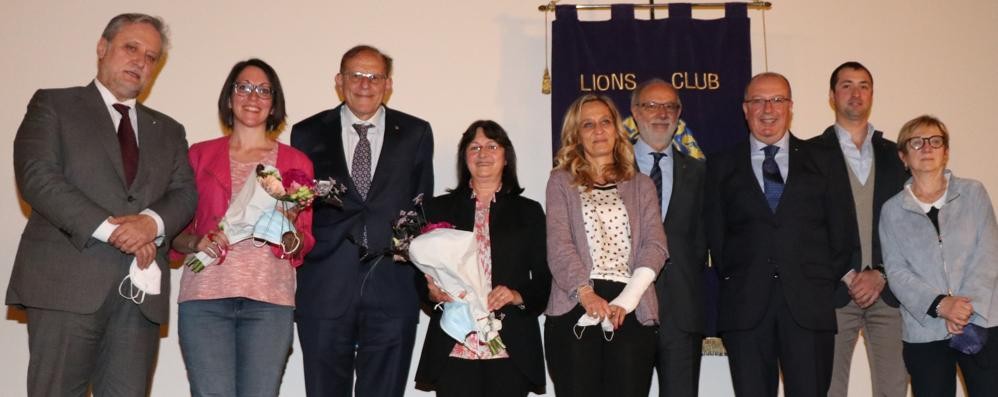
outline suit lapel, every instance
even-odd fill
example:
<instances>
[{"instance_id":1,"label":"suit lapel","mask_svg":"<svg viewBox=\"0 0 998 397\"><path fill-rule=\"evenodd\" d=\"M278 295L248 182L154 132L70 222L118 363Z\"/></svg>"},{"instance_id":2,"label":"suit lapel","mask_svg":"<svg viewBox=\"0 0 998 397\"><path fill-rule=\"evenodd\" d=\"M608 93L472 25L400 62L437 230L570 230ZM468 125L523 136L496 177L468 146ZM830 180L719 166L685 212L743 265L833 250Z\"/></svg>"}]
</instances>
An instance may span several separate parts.
<instances>
[{"instance_id":1,"label":"suit lapel","mask_svg":"<svg viewBox=\"0 0 998 397\"><path fill-rule=\"evenodd\" d=\"M395 171L392 166L392 159L396 157L395 153L398 149L401 139L401 127L398 122L395 112L385 106L385 120L384 133L378 163L374 169L375 171L372 178L370 189L368 193L368 197L373 197L386 188L389 179L388 175Z\"/></svg>"},{"instance_id":2,"label":"suit lapel","mask_svg":"<svg viewBox=\"0 0 998 397\"><path fill-rule=\"evenodd\" d=\"M161 127L159 123L143 105L136 103L136 113L138 129L139 159L138 167L132 189L149 180L149 173L156 168L156 163L157 158L154 154L156 150L164 148L163 136L160 130Z\"/></svg>"},{"instance_id":3,"label":"suit lapel","mask_svg":"<svg viewBox=\"0 0 998 397\"><path fill-rule=\"evenodd\" d=\"M883 202L897 193L895 188L899 183L896 168L892 166L897 158L897 148L893 143L882 138L882 133L879 131L875 131L872 141L875 165L874 170L875 175L874 188L874 194L875 202Z\"/></svg>"},{"instance_id":4,"label":"suit lapel","mask_svg":"<svg viewBox=\"0 0 998 397\"><path fill-rule=\"evenodd\" d=\"M345 199L351 199L362 204L363 200L359 194L350 174L346 160L346 156L344 146L344 135L349 132L342 130L341 111L345 105L341 104L330 112L329 116L323 120L323 129L319 135L318 140L325 140L326 151L316 154L329 156L330 160L331 169L328 170L328 176L346 185L347 191Z\"/></svg>"},{"instance_id":5,"label":"suit lapel","mask_svg":"<svg viewBox=\"0 0 998 397\"><path fill-rule=\"evenodd\" d=\"M790 135L788 144L789 148L789 152L787 177L784 184L784 190L780 199L781 204L793 196L796 190L796 185L794 182L794 176L802 173L804 165L804 155L801 151L801 145L804 143L788 132ZM779 204L774 215L778 215L785 206Z\"/></svg>"},{"instance_id":6,"label":"suit lapel","mask_svg":"<svg viewBox=\"0 0 998 397\"><path fill-rule=\"evenodd\" d=\"M690 200L693 192L688 188L695 185L689 167L691 166L690 162L695 161L677 150L673 150L673 175L672 192L670 198L665 220L667 224L670 217L683 215L675 213L683 208L690 208L685 204Z\"/></svg>"},{"instance_id":7,"label":"suit lapel","mask_svg":"<svg viewBox=\"0 0 998 397\"><path fill-rule=\"evenodd\" d=\"M91 82L81 94L81 100L78 102L87 109L84 114L91 114L95 117L87 117L79 122L92 124L82 130L89 131L96 131L95 139L99 141L119 178L123 189L125 189L125 180L123 162L121 156L120 145L117 138L117 128L112 119L106 105L97 88L94 82Z\"/></svg>"},{"instance_id":8,"label":"suit lapel","mask_svg":"<svg viewBox=\"0 0 998 397\"><path fill-rule=\"evenodd\" d=\"M736 159L740 164L735 167L736 172L742 174L734 176L746 181L752 191L751 195L755 197L754 201L756 207L763 209L767 212L772 213L764 192L755 174L751 159L752 143L747 139L742 145L737 146Z\"/></svg>"}]
</instances>

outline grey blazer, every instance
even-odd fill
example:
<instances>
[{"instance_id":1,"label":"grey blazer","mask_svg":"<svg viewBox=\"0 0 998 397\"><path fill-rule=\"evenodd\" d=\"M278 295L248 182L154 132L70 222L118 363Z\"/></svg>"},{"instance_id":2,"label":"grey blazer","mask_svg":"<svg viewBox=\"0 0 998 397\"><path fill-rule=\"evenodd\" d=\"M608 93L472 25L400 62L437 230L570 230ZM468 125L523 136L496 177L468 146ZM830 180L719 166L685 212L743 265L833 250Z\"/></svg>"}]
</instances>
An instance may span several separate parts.
<instances>
[{"instance_id":1,"label":"grey blazer","mask_svg":"<svg viewBox=\"0 0 998 397\"><path fill-rule=\"evenodd\" d=\"M553 316L562 315L574 308L578 302L573 296L573 292L589 283L591 271L593 266L586 235L578 186L571 186L571 175L565 170L556 169L551 172L546 191L547 260L552 274L552 286L549 300L545 314ZM618 190L627 212L631 228L632 248L628 265L632 270L638 267L647 267L659 274L668 257L666 238L661 222L661 211L654 185L648 176L637 172L633 179L617 183ZM638 321L645 325L658 324L658 306L655 288L650 286L642 296L635 311Z\"/></svg>"},{"instance_id":2,"label":"grey blazer","mask_svg":"<svg viewBox=\"0 0 998 397\"><path fill-rule=\"evenodd\" d=\"M943 340L948 337L944 319L931 317L927 313L935 297L951 291L953 295L970 297L976 314L972 318L972 323L985 327L998 326L998 294L993 293L998 286L998 228L991 200L980 181L951 177L947 189L946 201L939 213L940 234L938 236L930 220L907 190L903 190L885 203L881 211L880 233L885 269L891 282L889 286L901 303L903 322L903 340L910 343L920 343Z\"/></svg>"},{"instance_id":3,"label":"grey blazer","mask_svg":"<svg viewBox=\"0 0 998 397\"><path fill-rule=\"evenodd\" d=\"M38 90L32 98L14 141L14 168L17 185L23 198L32 208L17 251L6 299L7 305L69 311L82 314L95 312L126 275L133 257L91 237L96 228L110 216L134 214L148 208L160 215L164 222L166 241L159 249L157 260L163 275L160 295L148 295L140 306L143 314L154 323L165 323L168 319L169 288L168 241L186 225L193 215L197 200L192 174L187 157L187 144L183 127L168 116L138 104L136 109L140 152L136 177L130 189L126 187L116 128L95 84L84 87Z\"/></svg>"}]
</instances>

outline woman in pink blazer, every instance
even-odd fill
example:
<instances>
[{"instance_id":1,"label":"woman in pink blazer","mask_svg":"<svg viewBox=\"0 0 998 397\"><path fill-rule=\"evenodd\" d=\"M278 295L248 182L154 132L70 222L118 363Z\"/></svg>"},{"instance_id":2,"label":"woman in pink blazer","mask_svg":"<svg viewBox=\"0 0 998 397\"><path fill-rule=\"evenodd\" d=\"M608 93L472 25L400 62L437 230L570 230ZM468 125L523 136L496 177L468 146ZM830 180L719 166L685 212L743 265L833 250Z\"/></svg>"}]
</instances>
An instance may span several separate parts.
<instances>
[{"instance_id":1,"label":"woman in pink blazer","mask_svg":"<svg viewBox=\"0 0 998 397\"><path fill-rule=\"evenodd\" d=\"M259 164L275 166L285 175L296 169L313 178L312 162L300 151L276 141L276 131L285 121L284 97L278 77L272 67L257 58L235 64L223 85L218 104L221 122L232 132L226 136L193 145L189 152L199 198L194 220L172 243L175 258L200 251L223 260L196 272L184 266L179 295L179 338L193 396L218 395L239 396L248 394L277 395L292 341L295 285L295 269L315 242L311 233L312 211L308 208L287 214L294 221L301 244L290 253L280 246L261 243L251 239L230 244L218 227L233 198L246 183L256 183L255 170Z\"/></svg>"}]
</instances>

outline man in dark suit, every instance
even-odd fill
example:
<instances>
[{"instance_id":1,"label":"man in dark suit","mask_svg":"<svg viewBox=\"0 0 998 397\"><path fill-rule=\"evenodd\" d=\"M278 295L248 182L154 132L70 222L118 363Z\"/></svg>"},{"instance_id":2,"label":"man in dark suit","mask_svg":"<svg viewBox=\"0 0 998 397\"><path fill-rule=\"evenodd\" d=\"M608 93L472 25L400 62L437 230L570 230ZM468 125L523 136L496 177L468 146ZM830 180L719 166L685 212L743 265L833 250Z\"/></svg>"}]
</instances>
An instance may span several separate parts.
<instances>
[{"instance_id":1,"label":"man in dark suit","mask_svg":"<svg viewBox=\"0 0 998 397\"><path fill-rule=\"evenodd\" d=\"M830 80L829 101L835 111L835 124L810 141L823 147L832 158L830 178L836 178L841 186L850 188L836 191L836 199L848 204L849 215L847 219L852 247L850 269L842 278L835 292L835 301L838 330L835 339L835 359L829 396L842 397L847 395L851 360L860 329L866 341L874 396L907 396L907 373L902 359L901 318L899 303L888 287L882 261L878 228L880 210L884 202L901 190L907 176L897 153L897 146L869 123L873 97L873 78L868 69L858 62L845 62L833 71Z\"/></svg>"},{"instance_id":2,"label":"man in dark suit","mask_svg":"<svg viewBox=\"0 0 998 397\"><path fill-rule=\"evenodd\" d=\"M356 396L402 396L413 349L419 310L419 300L416 283L426 281L410 263L394 263L391 254L383 255L391 245L392 225L400 211L412 208L412 199L420 193L430 197L433 188L432 131L428 122L382 105L392 86L392 59L374 47L357 46L344 53L335 81L336 89L345 102L334 109L321 112L294 125L291 136L292 145L307 154L314 163L317 179L332 178L348 186L341 208L320 204L315 207L313 229L316 245L298 271L296 318L303 354L307 394L313 396L351 396L356 370Z\"/></svg>"},{"instance_id":3,"label":"man in dark suit","mask_svg":"<svg viewBox=\"0 0 998 397\"><path fill-rule=\"evenodd\" d=\"M768 72L752 77L746 89L743 108L751 135L747 141L709 159L705 197L705 219L712 259L720 275L718 328L728 353L735 394L747 396L776 396L782 369L785 394L792 396L825 396L829 387L836 325L832 296L837 282L848 266L844 221L845 205L831 194L838 186L831 184L823 167L824 162L811 147L788 132L793 107L790 84L782 75Z\"/></svg>"},{"instance_id":4,"label":"man in dark suit","mask_svg":"<svg viewBox=\"0 0 998 397\"><path fill-rule=\"evenodd\" d=\"M163 21L144 14L122 14L111 19L97 45L98 65L97 77L89 86L36 91L14 142L15 177L23 199L33 207L20 241L5 303L27 309L30 360L27 379L29 396L84 396L91 385L94 395L146 396L159 345L160 325L168 322L169 276L165 241L180 231L192 218L197 200L183 127L171 118L137 103L135 98L149 84L166 46ZM132 278L139 277L138 270L161 275L144 281L159 282L159 295L131 296Z\"/></svg>"},{"instance_id":5,"label":"man in dark suit","mask_svg":"<svg viewBox=\"0 0 998 397\"><path fill-rule=\"evenodd\" d=\"M657 368L660 396L697 396L705 322L704 315L703 267L705 263L706 245L701 214L706 164L674 148L673 140L680 122L682 105L674 86L660 79L652 79L638 85L631 94L631 113L638 127L639 135L634 144L636 166L641 172L651 177L658 191L668 243L669 261L655 283L659 300L659 318Z\"/></svg>"}]
</instances>

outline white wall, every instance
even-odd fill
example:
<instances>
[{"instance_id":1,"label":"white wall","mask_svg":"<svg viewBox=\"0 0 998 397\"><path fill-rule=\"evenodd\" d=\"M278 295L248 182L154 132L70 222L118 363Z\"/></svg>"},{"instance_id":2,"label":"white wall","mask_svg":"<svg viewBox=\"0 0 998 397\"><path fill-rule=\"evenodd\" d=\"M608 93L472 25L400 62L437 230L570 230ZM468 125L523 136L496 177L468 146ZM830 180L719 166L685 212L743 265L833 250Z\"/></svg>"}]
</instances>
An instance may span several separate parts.
<instances>
[{"instance_id":1,"label":"white wall","mask_svg":"<svg viewBox=\"0 0 998 397\"><path fill-rule=\"evenodd\" d=\"M520 176L528 196L543 202L543 191L549 165L549 97L540 94L540 79L544 64L544 16L535 9L540 1L308 1L268 2L251 0L185 1L7 1L0 17L0 45L4 95L0 99L0 127L8 136L0 141L0 158L12 159L12 140L34 89L87 84L95 75L95 46L101 29L111 16L129 10L163 16L172 28L173 49L146 103L185 123L191 143L220 135L214 106L222 80L234 62L256 55L275 66L285 85L291 124L337 103L331 83L342 52L360 42L379 46L396 59L395 92L389 105L430 120L436 132L437 193L454 185L454 153L458 136L473 119L493 118L509 130L521 158ZM998 144L998 134L991 133L998 81L992 74L998 67L998 3L985 0L950 2L927 0L815 0L776 2L766 18L770 70L785 73L793 84L796 116L794 130L801 138L816 135L833 120L827 101L827 83L829 71L844 60L860 60L873 71L876 83L873 123L893 138L903 122L921 113L933 113L949 124L952 134L951 168L959 175L980 179L993 190L998 184L992 156ZM25 327L12 311L0 325L0 348L5 359L0 366L1 395L22 395L28 358ZM0 282L0 290L4 290L28 207L20 205L9 159L0 176L6 199L0 200L0 218L9 221L0 233ZM188 389L173 325L162 343L153 396L185 395ZM724 358L705 358L702 395L731 395L730 383ZM292 355L283 386L284 395L304 395L299 353ZM752 10L754 72L764 69L761 13ZM868 395L869 376L862 351L857 354L852 391L857 395ZM716 12L696 11L694 17L716 17ZM600 14L583 13L585 18L598 18Z\"/></svg>"}]
</instances>

